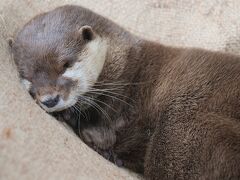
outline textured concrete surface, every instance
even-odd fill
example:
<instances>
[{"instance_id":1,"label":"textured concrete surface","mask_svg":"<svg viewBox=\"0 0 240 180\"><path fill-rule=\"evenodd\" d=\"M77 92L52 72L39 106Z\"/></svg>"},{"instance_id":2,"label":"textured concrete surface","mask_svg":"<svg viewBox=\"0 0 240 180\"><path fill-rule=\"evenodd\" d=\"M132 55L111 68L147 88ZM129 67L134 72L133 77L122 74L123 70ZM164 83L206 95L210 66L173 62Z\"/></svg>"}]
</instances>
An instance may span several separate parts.
<instances>
[{"instance_id":1,"label":"textured concrete surface","mask_svg":"<svg viewBox=\"0 0 240 180\"><path fill-rule=\"evenodd\" d=\"M109 18L136 34L145 38L170 45L190 47L189 46L206 48L207 49L231 52L239 54L240 44L240 1L234 0L149 0L140 0L136 1L130 0L63 0L56 1L50 0L21 0L17 1L11 0L1 0L0 5L0 179L6 180L25 179L23 180L42 179L110 179L138 179L135 175L113 165L102 158L83 144L69 129L52 118L44 112L33 102L31 98L21 87L18 81L16 70L7 48L6 39L10 36L29 19L38 13L46 11L60 5L67 4L78 4L93 10Z\"/></svg>"}]
</instances>

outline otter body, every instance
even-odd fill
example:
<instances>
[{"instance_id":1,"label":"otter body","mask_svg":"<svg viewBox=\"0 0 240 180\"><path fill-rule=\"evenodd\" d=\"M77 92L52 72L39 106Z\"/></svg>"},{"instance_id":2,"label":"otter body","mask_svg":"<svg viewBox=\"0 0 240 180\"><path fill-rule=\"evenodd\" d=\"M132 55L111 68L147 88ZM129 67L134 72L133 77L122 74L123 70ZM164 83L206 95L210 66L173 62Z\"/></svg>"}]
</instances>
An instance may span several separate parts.
<instances>
[{"instance_id":1,"label":"otter body","mask_svg":"<svg viewBox=\"0 0 240 180\"><path fill-rule=\"evenodd\" d=\"M100 152L105 151L112 151L110 159L116 163L141 173L148 179L240 179L240 173L240 57L232 55L198 49L190 49L169 47L142 39L133 35L112 22L86 9L76 6L64 6L38 16L31 20L16 36L12 44L14 59L19 70L22 82L43 109L60 117L71 124L87 144ZM78 115L79 110L83 116Z\"/></svg>"}]
</instances>

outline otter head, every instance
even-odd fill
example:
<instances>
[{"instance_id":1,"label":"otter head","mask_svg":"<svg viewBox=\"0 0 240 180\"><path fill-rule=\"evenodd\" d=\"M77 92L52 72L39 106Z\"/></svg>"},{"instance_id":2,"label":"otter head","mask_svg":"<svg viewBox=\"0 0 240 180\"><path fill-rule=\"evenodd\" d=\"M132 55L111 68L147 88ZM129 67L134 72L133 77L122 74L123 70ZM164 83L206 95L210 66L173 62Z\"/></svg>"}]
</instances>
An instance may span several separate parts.
<instances>
[{"instance_id":1,"label":"otter head","mask_svg":"<svg viewBox=\"0 0 240 180\"><path fill-rule=\"evenodd\" d=\"M17 66L20 75L21 81L24 86L41 107L48 112L60 111L72 106L78 101L80 95L86 93L97 80L102 70L105 61L107 48L106 42L101 36L97 34L91 26L85 25L80 25L80 23L76 23L73 18L68 17L58 14L46 13L35 18L25 25L22 30L18 33L13 41L10 41L15 62Z\"/></svg>"}]
</instances>

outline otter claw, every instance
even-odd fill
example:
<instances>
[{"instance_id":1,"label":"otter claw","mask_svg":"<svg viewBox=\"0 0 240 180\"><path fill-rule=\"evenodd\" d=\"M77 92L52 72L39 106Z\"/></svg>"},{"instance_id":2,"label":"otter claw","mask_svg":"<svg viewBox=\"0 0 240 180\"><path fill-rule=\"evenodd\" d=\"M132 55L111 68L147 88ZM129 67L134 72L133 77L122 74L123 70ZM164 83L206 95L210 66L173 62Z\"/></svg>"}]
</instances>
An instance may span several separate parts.
<instances>
[{"instance_id":1,"label":"otter claw","mask_svg":"<svg viewBox=\"0 0 240 180\"><path fill-rule=\"evenodd\" d=\"M123 161L117 157L116 153L113 152L113 150L102 150L95 148L94 148L96 151L106 159L117 165L118 167L122 167L123 165Z\"/></svg>"}]
</instances>

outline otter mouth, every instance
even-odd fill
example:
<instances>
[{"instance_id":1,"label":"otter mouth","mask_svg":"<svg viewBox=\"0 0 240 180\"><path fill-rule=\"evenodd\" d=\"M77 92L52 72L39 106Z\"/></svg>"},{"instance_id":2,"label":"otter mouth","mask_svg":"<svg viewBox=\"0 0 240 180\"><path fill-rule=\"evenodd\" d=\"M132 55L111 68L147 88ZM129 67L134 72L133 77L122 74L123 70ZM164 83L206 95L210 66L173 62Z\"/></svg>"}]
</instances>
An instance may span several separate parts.
<instances>
[{"instance_id":1,"label":"otter mouth","mask_svg":"<svg viewBox=\"0 0 240 180\"><path fill-rule=\"evenodd\" d=\"M59 112L65 110L74 106L78 101L71 100L65 101L61 98L60 97L58 101L45 103L38 102L39 106L48 113Z\"/></svg>"}]
</instances>

